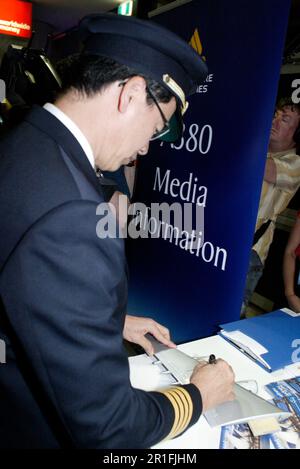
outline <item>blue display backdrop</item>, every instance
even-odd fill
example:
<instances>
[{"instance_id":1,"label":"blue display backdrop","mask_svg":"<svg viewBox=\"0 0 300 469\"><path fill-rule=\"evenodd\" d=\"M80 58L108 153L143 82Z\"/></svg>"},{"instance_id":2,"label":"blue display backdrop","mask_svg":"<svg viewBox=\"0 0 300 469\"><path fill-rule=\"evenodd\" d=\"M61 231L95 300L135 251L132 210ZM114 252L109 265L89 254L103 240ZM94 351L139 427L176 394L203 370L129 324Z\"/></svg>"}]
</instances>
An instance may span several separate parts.
<instances>
[{"instance_id":1,"label":"blue display backdrop","mask_svg":"<svg viewBox=\"0 0 300 469\"><path fill-rule=\"evenodd\" d=\"M202 0L189 2L152 18L177 33L190 43L206 61L209 71L207 79L192 98L185 119L185 130L182 140L176 144L152 142L148 155L139 159L135 199L149 206L152 202L189 203L204 210L204 233L197 232L193 250L183 235L180 240L177 236L129 240L128 249L130 272L130 291L128 313L150 316L169 327L175 341L180 342L210 335L216 332L218 324L235 320L239 317L257 212L270 131L276 96L289 8L288 0Z\"/></svg>"}]
</instances>

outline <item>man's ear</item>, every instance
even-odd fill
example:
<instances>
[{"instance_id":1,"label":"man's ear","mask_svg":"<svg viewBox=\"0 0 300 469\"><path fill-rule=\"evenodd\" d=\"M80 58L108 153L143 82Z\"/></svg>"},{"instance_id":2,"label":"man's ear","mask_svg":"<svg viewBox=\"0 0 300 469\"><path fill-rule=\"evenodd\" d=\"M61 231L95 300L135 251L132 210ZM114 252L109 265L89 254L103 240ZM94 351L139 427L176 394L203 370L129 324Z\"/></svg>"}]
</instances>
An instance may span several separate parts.
<instances>
[{"instance_id":1,"label":"man's ear","mask_svg":"<svg viewBox=\"0 0 300 469\"><path fill-rule=\"evenodd\" d=\"M123 113L127 110L129 105L135 100L144 99L145 96L146 82L144 78L140 76L135 76L128 79L124 85L122 85L122 89L119 97L118 110Z\"/></svg>"}]
</instances>

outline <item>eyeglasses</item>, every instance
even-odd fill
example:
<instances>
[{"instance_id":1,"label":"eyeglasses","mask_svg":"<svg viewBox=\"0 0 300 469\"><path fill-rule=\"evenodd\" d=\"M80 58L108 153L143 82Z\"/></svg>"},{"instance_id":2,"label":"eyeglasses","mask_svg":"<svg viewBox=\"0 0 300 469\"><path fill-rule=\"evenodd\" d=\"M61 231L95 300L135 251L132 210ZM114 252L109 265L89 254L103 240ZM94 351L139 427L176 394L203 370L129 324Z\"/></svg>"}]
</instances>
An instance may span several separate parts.
<instances>
[{"instance_id":1,"label":"eyeglasses","mask_svg":"<svg viewBox=\"0 0 300 469\"><path fill-rule=\"evenodd\" d=\"M164 127L159 131L156 131L152 136L150 139L150 141L156 140L156 139L160 138L165 135L170 131L170 125L163 112L157 100L154 95L149 88L148 86L146 89L147 93L148 93L159 111L160 114L164 123Z\"/></svg>"},{"instance_id":2,"label":"eyeglasses","mask_svg":"<svg viewBox=\"0 0 300 469\"><path fill-rule=\"evenodd\" d=\"M152 136L149 141L157 140L156 139L160 138L165 135L170 131L170 125L163 112L157 100L154 95L149 88L150 87L146 87L146 90L149 95L158 109L164 124L164 126L160 131L156 131ZM119 83L119 86L123 86L128 82L124 81L123 81Z\"/></svg>"}]
</instances>

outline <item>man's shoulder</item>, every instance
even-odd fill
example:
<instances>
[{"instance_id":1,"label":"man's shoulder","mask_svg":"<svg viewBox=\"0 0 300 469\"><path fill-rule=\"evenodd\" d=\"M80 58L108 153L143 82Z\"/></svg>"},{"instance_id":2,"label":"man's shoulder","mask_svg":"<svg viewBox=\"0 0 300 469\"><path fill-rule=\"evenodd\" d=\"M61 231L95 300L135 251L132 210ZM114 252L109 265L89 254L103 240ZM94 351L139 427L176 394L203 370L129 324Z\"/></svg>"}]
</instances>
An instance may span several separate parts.
<instances>
[{"instance_id":1,"label":"man's shoulder","mask_svg":"<svg viewBox=\"0 0 300 469\"><path fill-rule=\"evenodd\" d=\"M25 119L19 124L7 133L0 141L0 155L9 155L9 157L13 157L13 155L22 152L26 159L31 153L35 152L42 147L46 153L53 151L53 147L57 146L52 138L30 122Z\"/></svg>"}]
</instances>

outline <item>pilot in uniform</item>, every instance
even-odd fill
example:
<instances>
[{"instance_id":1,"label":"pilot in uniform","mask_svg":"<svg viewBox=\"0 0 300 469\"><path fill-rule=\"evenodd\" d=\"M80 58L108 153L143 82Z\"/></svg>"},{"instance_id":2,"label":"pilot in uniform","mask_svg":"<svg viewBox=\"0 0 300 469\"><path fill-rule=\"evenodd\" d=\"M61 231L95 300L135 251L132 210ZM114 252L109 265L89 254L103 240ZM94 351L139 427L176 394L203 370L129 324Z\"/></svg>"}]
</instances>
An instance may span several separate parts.
<instances>
[{"instance_id":1,"label":"pilot in uniform","mask_svg":"<svg viewBox=\"0 0 300 469\"><path fill-rule=\"evenodd\" d=\"M70 118L49 102L44 108L35 106L23 121L0 143L0 300L0 338L6 343L6 363L0 366L0 448L144 448L152 446L161 440L179 435L197 421L202 411L201 395L197 387L191 384L150 392L134 389L129 380L128 358L124 350L122 334L126 309L127 293L126 264L123 239L108 237L100 239L95 233L98 221L97 206L104 201L103 181L99 181L90 159L89 146ZM185 41L155 23L111 14L97 14L82 19L79 29L84 45L81 55L106 56L156 81L176 98L177 108L174 115L177 129L186 106L186 96L193 93L206 76L206 68L198 55Z\"/></svg>"}]
</instances>

